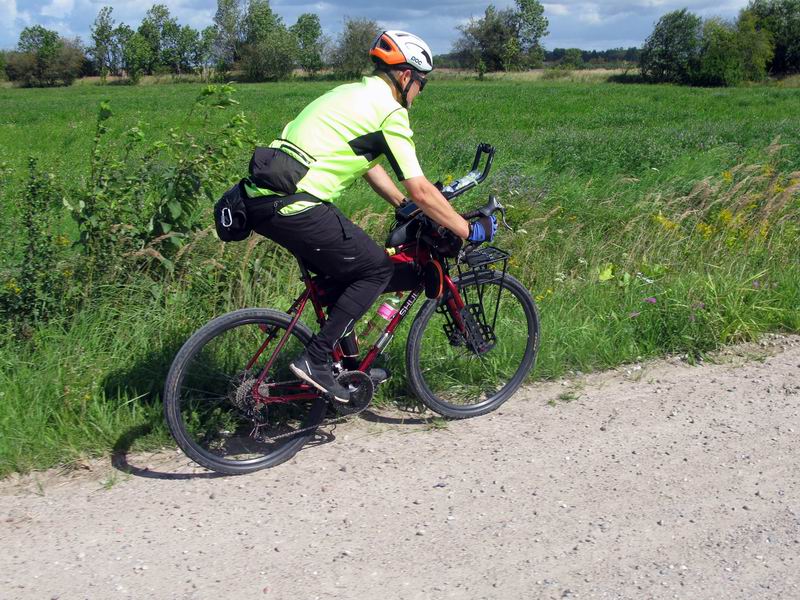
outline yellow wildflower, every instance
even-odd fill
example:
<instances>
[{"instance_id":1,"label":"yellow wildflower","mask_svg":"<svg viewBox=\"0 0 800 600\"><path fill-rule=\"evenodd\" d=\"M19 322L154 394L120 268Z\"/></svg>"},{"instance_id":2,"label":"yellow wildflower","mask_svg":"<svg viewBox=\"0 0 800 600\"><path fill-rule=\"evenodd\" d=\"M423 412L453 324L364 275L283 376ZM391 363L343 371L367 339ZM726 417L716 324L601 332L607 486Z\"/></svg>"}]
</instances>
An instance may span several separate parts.
<instances>
[{"instance_id":1,"label":"yellow wildflower","mask_svg":"<svg viewBox=\"0 0 800 600\"><path fill-rule=\"evenodd\" d=\"M705 239L709 239L715 232L715 228L711 225L704 223L697 223L696 229Z\"/></svg>"},{"instance_id":2,"label":"yellow wildflower","mask_svg":"<svg viewBox=\"0 0 800 600\"><path fill-rule=\"evenodd\" d=\"M655 220L665 228L665 229L670 230L676 229L678 227L678 223L672 221L666 217L660 212L655 216Z\"/></svg>"},{"instance_id":3,"label":"yellow wildflower","mask_svg":"<svg viewBox=\"0 0 800 600\"><path fill-rule=\"evenodd\" d=\"M732 212L728 209L724 209L719 213L719 218L724 224L728 224L733 220L733 216Z\"/></svg>"},{"instance_id":4,"label":"yellow wildflower","mask_svg":"<svg viewBox=\"0 0 800 600\"><path fill-rule=\"evenodd\" d=\"M15 295L19 295L21 293L22 289L16 281L15 279L10 279L12 280L7 281L5 285L6 289Z\"/></svg>"},{"instance_id":5,"label":"yellow wildflower","mask_svg":"<svg viewBox=\"0 0 800 600\"><path fill-rule=\"evenodd\" d=\"M729 171L727 170L722 173L722 178L725 183L732 183L733 181L733 174Z\"/></svg>"},{"instance_id":6,"label":"yellow wildflower","mask_svg":"<svg viewBox=\"0 0 800 600\"><path fill-rule=\"evenodd\" d=\"M766 165L763 170L763 175L767 177L771 177L774 176L775 172L775 168L774 167L770 165Z\"/></svg>"}]
</instances>

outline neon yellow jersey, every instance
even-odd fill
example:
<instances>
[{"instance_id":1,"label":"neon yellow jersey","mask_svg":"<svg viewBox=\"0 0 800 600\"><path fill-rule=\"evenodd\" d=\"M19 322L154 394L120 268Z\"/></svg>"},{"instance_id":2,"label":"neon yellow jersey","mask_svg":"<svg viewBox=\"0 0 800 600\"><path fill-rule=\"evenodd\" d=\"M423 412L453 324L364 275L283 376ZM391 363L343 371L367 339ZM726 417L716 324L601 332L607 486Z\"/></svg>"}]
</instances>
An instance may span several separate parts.
<instances>
[{"instance_id":1,"label":"neon yellow jersey","mask_svg":"<svg viewBox=\"0 0 800 600\"><path fill-rule=\"evenodd\" d=\"M385 156L400 181L423 175L417 157L407 110L394 99L390 88L379 76L363 77L360 82L338 86L312 102L292 121L285 126L280 139L273 141L269 146L286 148L288 141L306 156L296 156L309 165L309 170L297 185L297 192L306 192L324 201L334 202L357 178L362 176ZM280 209L282 215L295 214L317 203L301 201ZM272 194L269 190L254 189L249 186L248 191L252 196Z\"/></svg>"}]
</instances>

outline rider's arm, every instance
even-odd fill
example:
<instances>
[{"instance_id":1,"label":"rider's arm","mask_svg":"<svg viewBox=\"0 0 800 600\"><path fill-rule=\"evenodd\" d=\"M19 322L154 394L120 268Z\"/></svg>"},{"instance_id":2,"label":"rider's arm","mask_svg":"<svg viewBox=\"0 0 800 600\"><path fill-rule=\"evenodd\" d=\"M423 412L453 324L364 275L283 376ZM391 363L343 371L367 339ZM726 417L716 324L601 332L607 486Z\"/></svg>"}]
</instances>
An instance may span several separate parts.
<instances>
[{"instance_id":1,"label":"rider's arm","mask_svg":"<svg viewBox=\"0 0 800 600\"><path fill-rule=\"evenodd\" d=\"M435 186L424 176L419 176L402 181L408 192L409 196L422 211L426 215L439 224L445 227L463 239L469 238L469 223L458 214Z\"/></svg>"},{"instance_id":2,"label":"rider's arm","mask_svg":"<svg viewBox=\"0 0 800 600\"><path fill-rule=\"evenodd\" d=\"M408 112L404 109L398 109L387 117L382 126L382 130L386 144L384 152L399 181L401 181L408 192L409 196L425 214L439 224L445 227L463 239L469 237L469 225L450 205L435 186L425 177L417 159L413 136L408 119Z\"/></svg>"},{"instance_id":3,"label":"rider's arm","mask_svg":"<svg viewBox=\"0 0 800 600\"><path fill-rule=\"evenodd\" d=\"M374 165L364 176L364 178L376 193L395 207L399 206L405 198L404 194L400 190L381 165Z\"/></svg>"}]
</instances>

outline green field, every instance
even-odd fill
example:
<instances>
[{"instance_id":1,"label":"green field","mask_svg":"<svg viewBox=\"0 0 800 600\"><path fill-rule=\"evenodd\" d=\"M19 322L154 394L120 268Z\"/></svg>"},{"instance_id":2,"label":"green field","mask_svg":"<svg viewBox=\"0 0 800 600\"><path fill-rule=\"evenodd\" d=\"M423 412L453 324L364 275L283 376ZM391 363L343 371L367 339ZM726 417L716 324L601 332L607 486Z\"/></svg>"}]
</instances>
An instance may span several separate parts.
<instances>
[{"instance_id":1,"label":"green field","mask_svg":"<svg viewBox=\"0 0 800 600\"><path fill-rule=\"evenodd\" d=\"M710 89L566 82L433 80L411 112L421 164L431 179L460 175L467 169L477 142L488 141L498 148L494 171L484 188L459 202L463 208L482 204L490 191L513 207L508 215L517 232L501 234L496 244L514 250L512 272L530 288L541 308L543 339L535 378L553 378L572 370L593 370L673 351L696 357L708 350L774 330L800 331L800 90L765 87ZM121 257L115 267L75 281L87 262L73 246L79 232L61 201L74 204L90 177L98 104L109 99L112 112L94 163L115 164L129 190L119 200L137 205L118 208L122 226L139 213L145 221L160 198L148 173L136 172L136 151L125 156L125 141L137 125L137 149L191 135L220 144L220 131L239 110L245 114L236 134L246 142L226 148L210 171L216 192L244 173L253 141L267 142L309 101L333 85L328 81L235 86L238 105L209 111L194 107L201 85L89 86L44 90L0 88L0 203L5 211L0 278L8 307L23 286L21 260L27 246L25 216L29 205L28 156L38 157L39 168L51 174L46 239L58 241L58 248L45 251L60 279L48 283L58 298L43 296L49 315L20 328L16 313L6 308L0 363L0 473L71 462L85 455L168 443L160 412L159 391L172 356L191 331L211 317L240 306L287 306L298 289L296 269L271 242L224 247L196 225L180 251L172 254L170 273L152 262ZM391 212L360 183L340 205L378 239L385 235ZM398 371L381 400L407 403L401 363L403 340L395 340L388 359ZM167 174L181 158L169 149L150 164ZM198 196L204 226L209 224L210 201ZM122 233L118 237L120 246L133 243Z\"/></svg>"}]
</instances>

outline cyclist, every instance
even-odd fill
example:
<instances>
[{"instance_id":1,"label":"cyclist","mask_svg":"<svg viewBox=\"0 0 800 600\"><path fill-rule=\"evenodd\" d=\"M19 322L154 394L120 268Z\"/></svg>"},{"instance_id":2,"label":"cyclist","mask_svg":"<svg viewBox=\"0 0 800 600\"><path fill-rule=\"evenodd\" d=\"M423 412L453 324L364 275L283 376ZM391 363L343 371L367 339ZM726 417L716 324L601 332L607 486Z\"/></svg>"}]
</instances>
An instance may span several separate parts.
<instances>
[{"instance_id":1,"label":"cyclist","mask_svg":"<svg viewBox=\"0 0 800 600\"><path fill-rule=\"evenodd\" d=\"M477 242L491 240L497 227L496 218L483 218L470 224L457 214L437 188L425 177L417 158L407 111L427 82L426 75L433 67L429 45L415 35L400 31L383 31L373 42L369 54L376 67L374 74L357 82L336 87L308 105L259 156L258 151L251 162L251 178L246 187L248 220L256 232L279 243L306 262L312 270L329 276L346 287L329 312L327 321L302 354L289 365L295 375L341 402L349 401L349 391L335 381L329 359L335 343L352 332L354 325L385 289L392 276L393 265L384 251L332 203L359 177L363 177L378 195L397 208L409 196L427 216L462 238ZM384 155L407 192L402 192L379 163Z\"/></svg>"}]
</instances>

